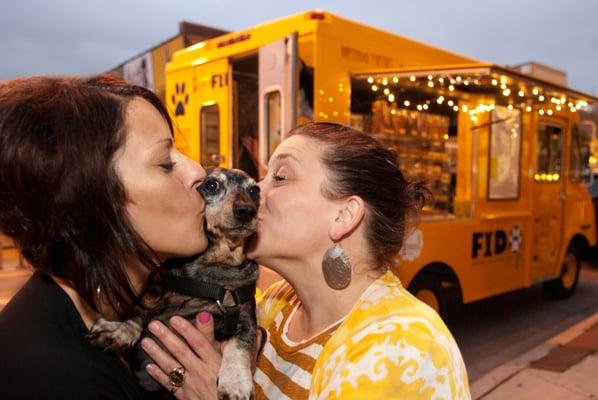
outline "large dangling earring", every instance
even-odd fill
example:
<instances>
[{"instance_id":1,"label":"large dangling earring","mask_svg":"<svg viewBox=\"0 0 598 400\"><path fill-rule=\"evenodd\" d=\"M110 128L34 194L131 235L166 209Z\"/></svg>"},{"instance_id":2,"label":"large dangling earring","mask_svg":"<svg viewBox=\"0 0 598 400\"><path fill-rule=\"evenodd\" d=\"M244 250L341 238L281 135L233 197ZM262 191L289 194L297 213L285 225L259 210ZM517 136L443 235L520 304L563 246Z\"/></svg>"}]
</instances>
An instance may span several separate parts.
<instances>
[{"instance_id":1,"label":"large dangling earring","mask_svg":"<svg viewBox=\"0 0 598 400\"><path fill-rule=\"evenodd\" d=\"M324 255L322 262L322 269L325 281L330 288L338 290L346 288L349 284L351 280L352 268L350 260L344 249L336 242L333 246L328 249Z\"/></svg>"}]
</instances>

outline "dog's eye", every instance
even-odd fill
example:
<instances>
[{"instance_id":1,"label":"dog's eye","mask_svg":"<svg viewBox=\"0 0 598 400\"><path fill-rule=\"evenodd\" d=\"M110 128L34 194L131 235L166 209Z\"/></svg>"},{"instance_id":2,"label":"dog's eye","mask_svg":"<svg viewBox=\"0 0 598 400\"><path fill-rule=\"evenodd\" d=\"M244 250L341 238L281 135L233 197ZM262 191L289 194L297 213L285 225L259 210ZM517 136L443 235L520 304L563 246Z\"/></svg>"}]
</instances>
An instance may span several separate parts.
<instances>
[{"instance_id":1,"label":"dog's eye","mask_svg":"<svg viewBox=\"0 0 598 400\"><path fill-rule=\"evenodd\" d=\"M260 189L259 186L253 186L248 189L248 193L252 200L257 201L259 198L260 193Z\"/></svg>"},{"instance_id":2,"label":"dog's eye","mask_svg":"<svg viewBox=\"0 0 598 400\"><path fill-rule=\"evenodd\" d=\"M216 180L208 180L203 185L206 191L206 192L213 193L217 192L219 190L220 186L219 182Z\"/></svg>"}]
</instances>

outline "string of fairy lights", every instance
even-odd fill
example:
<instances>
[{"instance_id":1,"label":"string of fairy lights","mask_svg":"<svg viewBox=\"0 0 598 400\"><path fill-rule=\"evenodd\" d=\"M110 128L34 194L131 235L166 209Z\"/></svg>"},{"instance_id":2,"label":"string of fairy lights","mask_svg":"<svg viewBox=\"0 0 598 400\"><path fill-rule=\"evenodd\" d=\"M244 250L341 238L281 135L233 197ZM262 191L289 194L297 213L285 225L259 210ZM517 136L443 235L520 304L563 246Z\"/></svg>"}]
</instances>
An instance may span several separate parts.
<instances>
[{"instance_id":1,"label":"string of fairy lights","mask_svg":"<svg viewBox=\"0 0 598 400\"><path fill-rule=\"evenodd\" d=\"M426 76L368 76L367 81L370 85L372 91L381 93L391 105L391 113L396 114L396 107L406 108L421 111L427 111L432 106L445 106L454 112L460 112L468 113L472 121L477 122L481 114L494 110L497 104L506 106L510 110L517 109L529 113L534 111L541 115L546 115L550 116L567 110L574 113L588 106L587 101L553 91L540 85L529 85L526 81L510 79L505 76L497 76L493 75L483 76L442 75L436 76L430 74ZM432 91L426 100L420 101L408 97L401 98L400 88L411 88ZM459 106L460 97L458 91L464 92L471 91L472 95L480 94L474 107L463 104ZM482 89L486 92L479 93Z\"/></svg>"}]
</instances>

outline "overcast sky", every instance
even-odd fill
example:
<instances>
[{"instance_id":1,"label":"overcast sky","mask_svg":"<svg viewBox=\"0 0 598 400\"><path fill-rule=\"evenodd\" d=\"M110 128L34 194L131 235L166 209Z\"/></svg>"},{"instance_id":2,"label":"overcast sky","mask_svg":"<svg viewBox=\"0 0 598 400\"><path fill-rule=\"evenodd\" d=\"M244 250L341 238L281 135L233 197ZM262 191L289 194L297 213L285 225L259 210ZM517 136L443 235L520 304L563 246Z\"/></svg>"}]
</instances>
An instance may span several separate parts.
<instances>
[{"instance_id":1,"label":"overcast sky","mask_svg":"<svg viewBox=\"0 0 598 400\"><path fill-rule=\"evenodd\" d=\"M598 0L392 0L285 1L281 0L162 0L0 0L0 80L24 75L41 74L90 74L104 71L178 33L178 22L184 20L228 30L238 30L266 21L309 9L319 8L393 32L475 58L504 65L513 65L533 60L567 71L569 86L598 96Z\"/></svg>"}]
</instances>

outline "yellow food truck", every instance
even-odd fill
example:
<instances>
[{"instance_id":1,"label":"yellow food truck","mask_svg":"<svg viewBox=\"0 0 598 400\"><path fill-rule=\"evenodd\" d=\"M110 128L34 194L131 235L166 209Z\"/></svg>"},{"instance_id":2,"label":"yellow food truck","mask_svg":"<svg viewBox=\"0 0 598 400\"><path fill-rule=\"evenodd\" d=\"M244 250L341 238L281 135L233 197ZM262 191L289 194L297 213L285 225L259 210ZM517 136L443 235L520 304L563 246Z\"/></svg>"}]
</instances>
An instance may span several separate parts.
<instances>
[{"instance_id":1,"label":"yellow food truck","mask_svg":"<svg viewBox=\"0 0 598 400\"><path fill-rule=\"evenodd\" d=\"M176 142L180 149L205 166L240 167L259 177L270 155L290 128L307 120L333 121L357 127L397 151L402 170L409 178L425 180L434 195L397 258L395 270L407 288L445 315L452 300L471 302L543 281L547 293L561 298L573 294L580 272L580 258L587 248L596 244L595 211L585 185L590 176L588 141L578 126L580 110L595 100L592 96L493 64L486 63L320 11L309 11L201 42L176 53L166 69L166 98L177 127Z\"/></svg>"}]
</instances>

